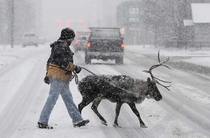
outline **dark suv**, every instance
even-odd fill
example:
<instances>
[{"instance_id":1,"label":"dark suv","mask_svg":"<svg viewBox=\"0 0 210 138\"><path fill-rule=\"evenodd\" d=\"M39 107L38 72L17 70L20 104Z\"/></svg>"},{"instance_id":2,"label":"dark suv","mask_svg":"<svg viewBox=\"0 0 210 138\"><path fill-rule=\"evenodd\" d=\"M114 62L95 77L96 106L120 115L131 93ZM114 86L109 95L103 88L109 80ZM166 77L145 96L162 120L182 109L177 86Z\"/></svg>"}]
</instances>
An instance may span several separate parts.
<instances>
[{"instance_id":1,"label":"dark suv","mask_svg":"<svg viewBox=\"0 0 210 138\"><path fill-rule=\"evenodd\" d=\"M115 60L116 64L123 64L124 50L124 46L123 39L120 32L120 28L116 28L98 27L91 27L90 29L90 33L87 44L85 50L85 63L87 64L91 63L91 59L102 59L103 61L107 61L108 59L113 60Z\"/></svg>"},{"instance_id":2,"label":"dark suv","mask_svg":"<svg viewBox=\"0 0 210 138\"><path fill-rule=\"evenodd\" d=\"M73 45L73 47L75 51L76 54L78 51L84 51L87 41L87 36L78 36L80 37L76 37L72 45Z\"/></svg>"}]
</instances>

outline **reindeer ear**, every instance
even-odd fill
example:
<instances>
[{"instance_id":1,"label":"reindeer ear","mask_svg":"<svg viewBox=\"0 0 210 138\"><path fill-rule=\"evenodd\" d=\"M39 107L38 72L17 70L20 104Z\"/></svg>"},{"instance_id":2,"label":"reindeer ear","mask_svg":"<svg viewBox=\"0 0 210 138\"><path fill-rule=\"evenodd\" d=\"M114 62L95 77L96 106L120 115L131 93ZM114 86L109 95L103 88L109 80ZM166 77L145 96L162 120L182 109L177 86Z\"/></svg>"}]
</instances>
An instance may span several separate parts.
<instances>
[{"instance_id":1,"label":"reindeer ear","mask_svg":"<svg viewBox=\"0 0 210 138\"><path fill-rule=\"evenodd\" d=\"M147 81L149 84L151 81L151 80L148 76Z\"/></svg>"}]
</instances>

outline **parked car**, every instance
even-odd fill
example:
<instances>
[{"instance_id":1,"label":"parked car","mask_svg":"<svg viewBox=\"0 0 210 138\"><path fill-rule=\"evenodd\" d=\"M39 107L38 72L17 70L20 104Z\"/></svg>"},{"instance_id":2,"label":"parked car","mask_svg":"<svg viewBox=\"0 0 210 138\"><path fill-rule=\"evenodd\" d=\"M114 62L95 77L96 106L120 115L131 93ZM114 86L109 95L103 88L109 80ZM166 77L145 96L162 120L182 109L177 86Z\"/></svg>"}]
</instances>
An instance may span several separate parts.
<instances>
[{"instance_id":1,"label":"parked car","mask_svg":"<svg viewBox=\"0 0 210 138\"><path fill-rule=\"evenodd\" d=\"M123 64L124 50L124 46L123 37L122 37L120 32L120 28L116 28L110 27L109 28L105 27L93 27L95 28L90 28L90 36L89 36L87 44L85 48L85 63L87 64L91 63L91 59L101 59L104 61L111 60L115 60L116 64Z\"/></svg>"},{"instance_id":2,"label":"parked car","mask_svg":"<svg viewBox=\"0 0 210 138\"><path fill-rule=\"evenodd\" d=\"M23 47L31 45L35 45L37 48L38 44L38 36L34 33L25 33L22 38L22 45Z\"/></svg>"},{"instance_id":3,"label":"parked car","mask_svg":"<svg viewBox=\"0 0 210 138\"><path fill-rule=\"evenodd\" d=\"M44 37L38 37L38 43L41 44L45 44L46 40L46 38Z\"/></svg>"},{"instance_id":4,"label":"parked car","mask_svg":"<svg viewBox=\"0 0 210 138\"><path fill-rule=\"evenodd\" d=\"M78 51L84 51L87 41L87 36L80 36L76 37L73 43L73 47L76 54Z\"/></svg>"}]
</instances>

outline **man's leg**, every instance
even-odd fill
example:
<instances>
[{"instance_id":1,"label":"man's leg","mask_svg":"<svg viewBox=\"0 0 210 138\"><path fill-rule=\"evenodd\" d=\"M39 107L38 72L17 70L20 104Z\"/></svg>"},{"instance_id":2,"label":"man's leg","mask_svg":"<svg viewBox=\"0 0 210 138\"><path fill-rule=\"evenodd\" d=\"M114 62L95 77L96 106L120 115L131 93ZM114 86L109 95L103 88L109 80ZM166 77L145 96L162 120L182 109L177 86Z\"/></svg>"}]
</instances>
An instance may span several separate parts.
<instances>
[{"instance_id":1,"label":"man's leg","mask_svg":"<svg viewBox=\"0 0 210 138\"><path fill-rule=\"evenodd\" d=\"M66 83L63 89L62 90L61 95L65 104L69 114L72 119L73 124L75 124L82 121L83 119L81 116L81 115L76 106L73 100L73 98L69 88L69 83Z\"/></svg>"},{"instance_id":2,"label":"man's leg","mask_svg":"<svg viewBox=\"0 0 210 138\"><path fill-rule=\"evenodd\" d=\"M42 110L39 120L40 123L44 124L48 124L49 118L50 115L59 96L59 94L64 85L65 84L60 81L53 79L50 78L50 90L49 95L45 104Z\"/></svg>"}]
</instances>

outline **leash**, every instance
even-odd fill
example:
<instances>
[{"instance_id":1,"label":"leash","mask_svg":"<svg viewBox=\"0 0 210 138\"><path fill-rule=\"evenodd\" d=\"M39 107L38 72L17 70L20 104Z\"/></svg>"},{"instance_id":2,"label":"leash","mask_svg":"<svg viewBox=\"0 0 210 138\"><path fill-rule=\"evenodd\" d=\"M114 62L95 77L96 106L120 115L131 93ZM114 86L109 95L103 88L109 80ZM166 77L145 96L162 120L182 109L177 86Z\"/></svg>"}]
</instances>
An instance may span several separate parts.
<instances>
[{"instance_id":1,"label":"leash","mask_svg":"<svg viewBox=\"0 0 210 138\"><path fill-rule=\"evenodd\" d=\"M80 67L83 69L96 76L96 74L87 69L83 67Z\"/></svg>"},{"instance_id":2,"label":"leash","mask_svg":"<svg viewBox=\"0 0 210 138\"><path fill-rule=\"evenodd\" d=\"M106 80L103 81L107 81L111 85L122 90L132 94L136 94L131 91L125 89L117 86L114 83L112 83ZM79 79L78 79L78 76L77 73L74 70L73 73L74 75L73 74L70 80L72 80L73 78L75 78L75 82L77 84L79 83ZM83 67L80 67L95 76L97 76L96 74L89 70ZM134 82L134 83L136 83ZM134 81L135 81L135 80ZM135 91L135 90L134 90Z\"/></svg>"},{"instance_id":3,"label":"leash","mask_svg":"<svg viewBox=\"0 0 210 138\"><path fill-rule=\"evenodd\" d=\"M76 72L74 70L73 72L74 76L73 74L70 80L70 81L75 78L75 83L78 84L79 82L78 76ZM93 75L97 76L96 75L96 74L87 69L83 67L80 67Z\"/></svg>"}]
</instances>

